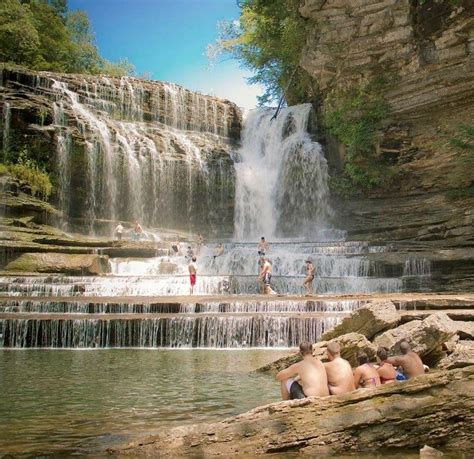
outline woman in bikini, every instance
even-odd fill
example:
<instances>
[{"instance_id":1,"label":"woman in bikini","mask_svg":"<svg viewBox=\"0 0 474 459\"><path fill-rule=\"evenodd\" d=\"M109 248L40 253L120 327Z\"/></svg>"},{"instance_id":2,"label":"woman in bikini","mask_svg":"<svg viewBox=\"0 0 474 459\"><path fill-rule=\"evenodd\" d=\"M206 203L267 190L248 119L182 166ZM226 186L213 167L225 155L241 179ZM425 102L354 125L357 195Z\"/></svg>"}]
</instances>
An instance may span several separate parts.
<instances>
[{"instance_id":1,"label":"woman in bikini","mask_svg":"<svg viewBox=\"0 0 474 459\"><path fill-rule=\"evenodd\" d=\"M377 356L380 360L380 364L377 370L380 378L381 383L384 384L389 382L396 381L397 372L393 365L387 362L388 356L388 349L384 347L380 347L377 351Z\"/></svg>"},{"instance_id":2,"label":"woman in bikini","mask_svg":"<svg viewBox=\"0 0 474 459\"><path fill-rule=\"evenodd\" d=\"M358 361L359 365L354 371L354 383L356 388L372 388L381 385L381 381L378 373L365 352L359 352L357 356Z\"/></svg>"}]
</instances>

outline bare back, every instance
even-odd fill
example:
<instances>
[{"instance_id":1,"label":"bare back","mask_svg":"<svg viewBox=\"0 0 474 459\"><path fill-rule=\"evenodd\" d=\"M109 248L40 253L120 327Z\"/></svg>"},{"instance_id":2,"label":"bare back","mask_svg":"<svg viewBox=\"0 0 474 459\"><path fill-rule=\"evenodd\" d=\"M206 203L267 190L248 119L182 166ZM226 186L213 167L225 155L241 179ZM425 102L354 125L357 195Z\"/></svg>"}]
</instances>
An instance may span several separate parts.
<instances>
[{"instance_id":1,"label":"bare back","mask_svg":"<svg viewBox=\"0 0 474 459\"><path fill-rule=\"evenodd\" d=\"M329 395L327 374L324 365L317 359L311 356L303 359L302 361L295 364L294 370L300 377L300 383L306 396L325 396Z\"/></svg>"},{"instance_id":2,"label":"bare back","mask_svg":"<svg viewBox=\"0 0 474 459\"><path fill-rule=\"evenodd\" d=\"M423 363L420 357L414 351L409 351L407 354L394 357L387 360L392 364L401 366L403 371L407 378L412 378L424 374L424 368Z\"/></svg>"},{"instance_id":3,"label":"bare back","mask_svg":"<svg viewBox=\"0 0 474 459\"><path fill-rule=\"evenodd\" d=\"M354 374L354 383L356 388L361 387L366 388L375 387L381 385L380 377L376 369L372 365L368 363L364 363L355 369Z\"/></svg>"},{"instance_id":4,"label":"bare back","mask_svg":"<svg viewBox=\"0 0 474 459\"><path fill-rule=\"evenodd\" d=\"M324 364L327 374L329 391L332 395L336 395L351 392L355 390L353 374L351 366L348 361L340 357L337 357L333 360Z\"/></svg>"}]
</instances>

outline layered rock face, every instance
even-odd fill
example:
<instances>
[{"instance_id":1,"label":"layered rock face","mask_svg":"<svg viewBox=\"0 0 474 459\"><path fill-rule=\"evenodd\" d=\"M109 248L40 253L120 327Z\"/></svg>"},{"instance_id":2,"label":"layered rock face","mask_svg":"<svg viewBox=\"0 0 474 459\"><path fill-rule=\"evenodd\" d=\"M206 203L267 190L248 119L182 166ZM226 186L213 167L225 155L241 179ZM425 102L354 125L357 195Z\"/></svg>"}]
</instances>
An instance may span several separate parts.
<instances>
[{"instance_id":1,"label":"layered rock face","mask_svg":"<svg viewBox=\"0 0 474 459\"><path fill-rule=\"evenodd\" d=\"M370 233L372 237L440 242L461 245L473 240L472 189L473 183L472 162L467 155L449 147L449 136L455 134L459 124L472 121L474 114L474 57L474 4L468 0L459 2L443 2L407 0L305 0L300 9L301 14L310 21L307 43L300 64L315 80L320 90L321 111L325 112L328 94L383 77L390 82L382 92L391 109L377 140L377 154L380 161L398 166L399 172L394 183L379 190L369 200L352 199L338 203L340 219L339 223L355 235ZM344 148L327 137L327 153L333 169L340 168L345 155Z\"/></svg>"},{"instance_id":2,"label":"layered rock face","mask_svg":"<svg viewBox=\"0 0 474 459\"><path fill-rule=\"evenodd\" d=\"M98 230L100 222L109 231L115 220L132 221L136 219L149 227L192 229L218 228L221 233L232 232L234 183L233 162L230 156L240 136L241 118L239 109L231 102L189 91L177 85L129 78L116 78L53 74L3 68L1 72L2 148L5 160L25 150L29 156L43 163L50 162L57 187L57 204L70 226L89 232Z\"/></svg>"}]
</instances>

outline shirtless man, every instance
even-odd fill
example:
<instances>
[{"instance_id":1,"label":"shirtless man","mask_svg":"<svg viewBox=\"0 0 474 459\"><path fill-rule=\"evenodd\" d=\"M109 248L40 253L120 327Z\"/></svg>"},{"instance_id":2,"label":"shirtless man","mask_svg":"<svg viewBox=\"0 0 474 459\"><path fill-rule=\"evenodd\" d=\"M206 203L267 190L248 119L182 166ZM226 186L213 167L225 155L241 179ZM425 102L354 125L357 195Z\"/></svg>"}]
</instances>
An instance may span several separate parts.
<instances>
[{"instance_id":1,"label":"shirtless man","mask_svg":"<svg viewBox=\"0 0 474 459\"><path fill-rule=\"evenodd\" d=\"M194 288L194 287L196 283L197 269L196 261L197 261L196 257L192 257L191 261L188 266L188 270L190 275L190 293L192 296Z\"/></svg>"},{"instance_id":2,"label":"shirtless man","mask_svg":"<svg viewBox=\"0 0 474 459\"><path fill-rule=\"evenodd\" d=\"M337 395L355 391L354 380L351 366L347 360L343 359L340 355L340 347L338 343L334 342L330 342L327 347L327 353L329 361L328 363L324 363L328 379L328 384L330 395Z\"/></svg>"},{"instance_id":3,"label":"shirtless man","mask_svg":"<svg viewBox=\"0 0 474 459\"><path fill-rule=\"evenodd\" d=\"M265 237L262 236L260 241L258 245L258 254L261 256L265 256L266 254L269 250L269 245L267 241L266 242Z\"/></svg>"},{"instance_id":4,"label":"shirtless man","mask_svg":"<svg viewBox=\"0 0 474 459\"><path fill-rule=\"evenodd\" d=\"M304 288L305 286L306 292L306 296L309 296L313 294L313 282L315 275L315 267L310 259L306 260L306 277L303 283Z\"/></svg>"},{"instance_id":5,"label":"shirtless man","mask_svg":"<svg viewBox=\"0 0 474 459\"><path fill-rule=\"evenodd\" d=\"M309 342L302 342L299 347L303 360L281 371L276 375L276 379L281 382L281 394L283 400L299 399L311 396L329 396L327 375L323 364L317 359L312 356L313 345ZM299 382L295 381L295 377L298 377Z\"/></svg>"},{"instance_id":6,"label":"shirtless man","mask_svg":"<svg viewBox=\"0 0 474 459\"><path fill-rule=\"evenodd\" d=\"M263 262L259 276L259 280L262 280L264 285L263 294L276 294L276 293L271 287L270 282L271 284L272 270L272 266L267 257L262 259Z\"/></svg>"},{"instance_id":7,"label":"shirtless man","mask_svg":"<svg viewBox=\"0 0 474 459\"><path fill-rule=\"evenodd\" d=\"M358 361L359 365L354 371L354 384L356 388L371 388L376 387L381 385L380 377L375 367L371 364L367 355L365 352L359 352L357 356Z\"/></svg>"},{"instance_id":8,"label":"shirtless man","mask_svg":"<svg viewBox=\"0 0 474 459\"><path fill-rule=\"evenodd\" d=\"M399 366L404 374L408 379L424 374L424 366L422 361L418 355L410 349L411 347L408 342L404 341L400 343L400 349L403 355L392 357L387 359L387 362L395 366Z\"/></svg>"}]
</instances>

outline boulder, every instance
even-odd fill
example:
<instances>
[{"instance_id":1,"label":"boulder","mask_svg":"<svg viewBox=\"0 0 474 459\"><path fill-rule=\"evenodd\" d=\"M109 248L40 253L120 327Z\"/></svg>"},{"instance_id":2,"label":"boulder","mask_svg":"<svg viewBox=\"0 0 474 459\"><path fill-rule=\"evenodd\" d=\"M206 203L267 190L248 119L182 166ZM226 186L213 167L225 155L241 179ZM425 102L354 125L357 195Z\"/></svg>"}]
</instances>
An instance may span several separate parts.
<instances>
[{"instance_id":1,"label":"boulder","mask_svg":"<svg viewBox=\"0 0 474 459\"><path fill-rule=\"evenodd\" d=\"M420 451L420 459L424 459L443 456L445 454L438 450L427 445L425 445Z\"/></svg>"},{"instance_id":2,"label":"boulder","mask_svg":"<svg viewBox=\"0 0 474 459\"><path fill-rule=\"evenodd\" d=\"M467 366L474 365L474 341L458 341L453 351L450 355L443 359L438 363L438 368L445 369L449 369L462 368Z\"/></svg>"},{"instance_id":3,"label":"boulder","mask_svg":"<svg viewBox=\"0 0 474 459\"><path fill-rule=\"evenodd\" d=\"M358 366L356 356L359 351L365 351L371 360L375 358L376 349L364 335L357 333L348 333L335 338L333 341L337 342L341 347L341 356L350 362L353 367ZM288 355L255 370L259 372L270 372L275 373L301 360L300 353ZM329 341L321 341L313 345L313 356L319 358L323 361L327 361L327 356L326 349Z\"/></svg>"},{"instance_id":4,"label":"boulder","mask_svg":"<svg viewBox=\"0 0 474 459\"><path fill-rule=\"evenodd\" d=\"M391 301L383 301L379 302L372 302L364 305L355 311L349 316L345 318L335 327L322 335L321 339L327 341L344 334L353 332L362 334L370 340L378 333L394 327L400 320L400 315L395 306Z\"/></svg>"},{"instance_id":5,"label":"boulder","mask_svg":"<svg viewBox=\"0 0 474 459\"><path fill-rule=\"evenodd\" d=\"M177 264L167 261L163 261L158 265L158 270L160 274L173 274L177 271L178 267Z\"/></svg>"},{"instance_id":6,"label":"boulder","mask_svg":"<svg viewBox=\"0 0 474 459\"><path fill-rule=\"evenodd\" d=\"M94 255L54 253L25 253L7 265L6 270L12 272L27 272L50 273L61 273L73 275L96 275L110 272L110 264L107 256L99 255Z\"/></svg>"},{"instance_id":7,"label":"boulder","mask_svg":"<svg viewBox=\"0 0 474 459\"><path fill-rule=\"evenodd\" d=\"M393 355L401 352L399 346L402 341L407 341L412 345L412 350L416 352L421 356L426 355L438 348L456 334L456 330L455 323L443 312L438 312L431 315L422 321L416 320L406 323L394 329L387 331L376 337L373 342L376 347L383 346L388 348Z\"/></svg>"},{"instance_id":8,"label":"boulder","mask_svg":"<svg viewBox=\"0 0 474 459\"><path fill-rule=\"evenodd\" d=\"M419 449L428 443L434 447L456 448L456 452L471 450L474 439L474 366L462 369L426 374L402 383L387 384L372 390L359 390L339 396L317 397L269 404L235 417L211 424L199 424L162 430L156 435L143 438L121 449L109 451L113 456L144 457L254 457L265 454L279 454L285 456L311 457L347 454L368 450L372 451L386 448Z\"/></svg>"}]
</instances>

